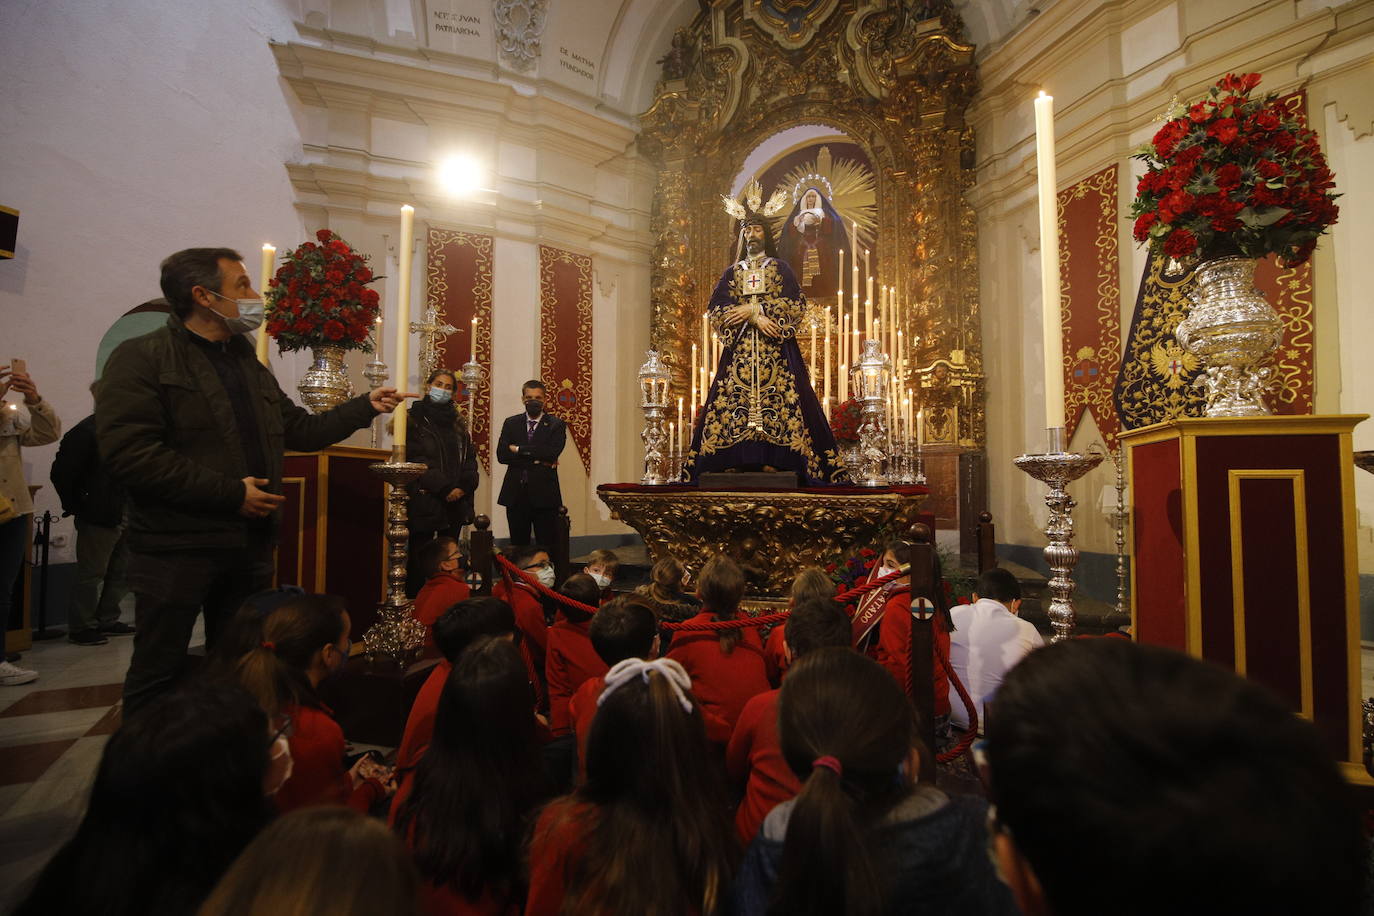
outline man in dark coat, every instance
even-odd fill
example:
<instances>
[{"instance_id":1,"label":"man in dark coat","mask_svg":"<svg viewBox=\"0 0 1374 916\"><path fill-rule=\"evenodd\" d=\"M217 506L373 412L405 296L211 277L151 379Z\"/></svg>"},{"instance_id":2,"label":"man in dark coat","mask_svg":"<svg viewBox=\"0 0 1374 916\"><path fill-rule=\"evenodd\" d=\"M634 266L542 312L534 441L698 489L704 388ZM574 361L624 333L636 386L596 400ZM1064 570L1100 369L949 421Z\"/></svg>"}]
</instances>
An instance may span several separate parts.
<instances>
[{"instance_id":1,"label":"man in dark coat","mask_svg":"<svg viewBox=\"0 0 1374 916\"><path fill-rule=\"evenodd\" d=\"M127 551L124 539L125 492L123 486L113 479L101 460L97 444L95 418L93 414L82 420L64 435L50 471L50 478L61 500L64 515L75 516L77 569L68 610L68 640L77 645L96 646L106 644L108 634L124 635L134 633L134 628L120 620L120 602L127 593L126 572Z\"/></svg>"},{"instance_id":2,"label":"man in dark coat","mask_svg":"<svg viewBox=\"0 0 1374 916\"><path fill-rule=\"evenodd\" d=\"M129 584L136 596L134 653L124 687L125 717L174 683L181 671L197 615L204 610L207 650L245 598L270 586L285 448L316 452L369 425L376 413L392 411L402 397L394 388L378 388L317 416L309 414L283 394L270 370L256 360L252 343L242 336L261 324L263 307L237 252L226 248L195 248L170 255L161 266L161 288L173 311L165 327L121 344L110 356L97 391L96 426L102 456L110 472L129 492Z\"/></svg>"},{"instance_id":3,"label":"man in dark coat","mask_svg":"<svg viewBox=\"0 0 1374 916\"><path fill-rule=\"evenodd\" d=\"M555 539L558 507L562 504L557 468L559 457L566 444L566 423L545 411L546 396L544 383L538 380L529 380L521 388L526 412L508 418L504 421L497 448L498 461L508 466L497 503L506 507L511 543L515 545L530 545L531 527L539 545L551 548Z\"/></svg>"}]
</instances>

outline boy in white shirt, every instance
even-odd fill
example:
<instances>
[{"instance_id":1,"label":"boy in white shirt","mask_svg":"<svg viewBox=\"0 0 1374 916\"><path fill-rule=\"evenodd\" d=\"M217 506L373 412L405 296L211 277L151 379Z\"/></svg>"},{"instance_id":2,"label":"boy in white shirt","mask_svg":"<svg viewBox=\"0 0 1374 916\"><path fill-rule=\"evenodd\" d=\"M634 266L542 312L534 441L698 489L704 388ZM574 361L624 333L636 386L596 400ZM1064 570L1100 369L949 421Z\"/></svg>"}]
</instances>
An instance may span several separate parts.
<instances>
[{"instance_id":1,"label":"boy in white shirt","mask_svg":"<svg viewBox=\"0 0 1374 916\"><path fill-rule=\"evenodd\" d=\"M1008 570L995 568L981 573L972 596L973 603L951 609L954 628L951 634L950 665L975 702L979 719L979 733L983 731L986 701L996 692L1006 673L1030 651L1043 645L1043 639L1033 625L1017 617L1021 603L1020 584ZM966 730L969 724L967 711L962 701L954 700L952 704L951 722Z\"/></svg>"}]
</instances>

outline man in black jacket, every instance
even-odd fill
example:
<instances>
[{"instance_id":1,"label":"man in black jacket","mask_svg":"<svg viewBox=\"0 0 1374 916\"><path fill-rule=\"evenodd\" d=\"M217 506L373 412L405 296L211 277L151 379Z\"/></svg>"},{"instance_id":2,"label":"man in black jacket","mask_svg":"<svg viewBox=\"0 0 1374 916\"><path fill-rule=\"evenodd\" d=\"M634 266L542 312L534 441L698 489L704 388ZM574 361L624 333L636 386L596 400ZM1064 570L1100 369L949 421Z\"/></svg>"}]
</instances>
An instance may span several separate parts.
<instances>
[{"instance_id":1,"label":"man in black jacket","mask_svg":"<svg viewBox=\"0 0 1374 916\"><path fill-rule=\"evenodd\" d=\"M369 425L376 412L391 412L402 397L415 397L382 387L315 416L291 402L242 335L261 323L263 307L237 252L223 248L195 248L170 255L161 266L161 288L173 311L165 327L121 344L109 358L97 394L96 425L102 455L111 474L128 489L129 584L135 594L137 635L124 690L125 716L174 683L180 673L198 612L204 611L207 650L245 598L271 585L276 519L285 448L315 452Z\"/></svg>"},{"instance_id":2,"label":"man in black jacket","mask_svg":"<svg viewBox=\"0 0 1374 916\"><path fill-rule=\"evenodd\" d=\"M508 467L497 502L506 508L511 545L529 545L532 527L538 544L550 548L555 541L557 510L562 503L557 469L559 457L566 444L566 423L545 411L546 395L542 380L529 380L521 388L526 412L508 418L504 421L497 448L497 460Z\"/></svg>"},{"instance_id":3,"label":"man in black jacket","mask_svg":"<svg viewBox=\"0 0 1374 916\"><path fill-rule=\"evenodd\" d=\"M50 478L61 500L64 514L75 518L77 570L68 610L68 640L77 645L94 646L106 644L106 634L126 635L134 633L134 627L120 621L120 602L129 590L126 583L126 546L124 542L125 493L123 486L113 479L101 460L97 444L95 418L92 414L64 434L50 472Z\"/></svg>"}]
</instances>

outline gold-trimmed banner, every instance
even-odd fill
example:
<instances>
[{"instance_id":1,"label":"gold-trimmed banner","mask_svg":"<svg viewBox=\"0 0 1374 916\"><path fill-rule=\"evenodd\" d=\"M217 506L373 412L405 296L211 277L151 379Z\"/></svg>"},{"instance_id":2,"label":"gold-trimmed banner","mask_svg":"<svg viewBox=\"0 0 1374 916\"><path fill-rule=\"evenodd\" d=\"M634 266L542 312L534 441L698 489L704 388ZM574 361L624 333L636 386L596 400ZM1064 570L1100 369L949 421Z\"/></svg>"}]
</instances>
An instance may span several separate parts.
<instances>
[{"instance_id":1,"label":"gold-trimmed banner","mask_svg":"<svg viewBox=\"0 0 1374 916\"><path fill-rule=\"evenodd\" d=\"M477 340L476 357L490 381L492 361L492 293L493 237L458 230L430 227L427 240L427 306L435 308L439 322L446 321L458 328L453 354L446 357L446 339L436 339L438 363L458 373L471 354L472 318L477 318ZM480 385L472 404L460 376L454 402L468 415L471 435L484 470L490 471L490 383Z\"/></svg>"},{"instance_id":2,"label":"gold-trimmed banner","mask_svg":"<svg viewBox=\"0 0 1374 916\"><path fill-rule=\"evenodd\" d=\"M541 338L540 343L540 373L551 401L550 410L565 422L587 472L591 472L593 331L592 257L544 245L539 245Z\"/></svg>"}]
</instances>

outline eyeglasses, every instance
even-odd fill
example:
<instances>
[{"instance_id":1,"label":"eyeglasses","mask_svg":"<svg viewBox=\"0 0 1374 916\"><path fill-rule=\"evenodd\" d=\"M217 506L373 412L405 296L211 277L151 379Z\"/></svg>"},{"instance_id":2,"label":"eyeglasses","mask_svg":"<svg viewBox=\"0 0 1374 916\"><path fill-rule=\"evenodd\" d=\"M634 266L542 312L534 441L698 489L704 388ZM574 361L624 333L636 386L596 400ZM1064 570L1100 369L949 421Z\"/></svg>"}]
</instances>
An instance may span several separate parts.
<instances>
[{"instance_id":1,"label":"eyeglasses","mask_svg":"<svg viewBox=\"0 0 1374 916\"><path fill-rule=\"evenodd\" d=\"M548 561L545 561L521 567L521 569L526 571L549 567L552 564Z\"/></svg>"}]
</instances>

